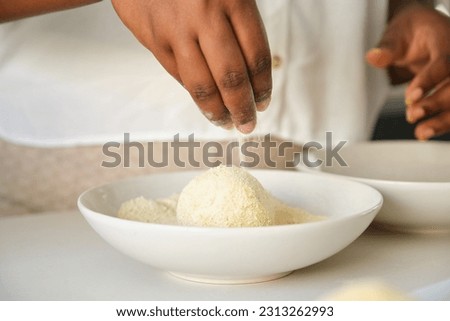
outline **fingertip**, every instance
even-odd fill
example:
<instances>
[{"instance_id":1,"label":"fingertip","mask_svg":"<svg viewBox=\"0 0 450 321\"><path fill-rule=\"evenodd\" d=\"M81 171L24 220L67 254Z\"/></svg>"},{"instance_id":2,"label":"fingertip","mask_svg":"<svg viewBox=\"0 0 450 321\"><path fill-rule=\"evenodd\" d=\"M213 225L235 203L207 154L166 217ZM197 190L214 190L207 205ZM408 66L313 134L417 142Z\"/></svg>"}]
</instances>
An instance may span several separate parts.
<instances>
[{"instance_id":1,"label":"fingertip","mask_svg":"<svg viewBox=\"0 0 450 321\"><path fill-rule=\"evenodd\" d=\"M212 112L201 110L203 114L210 122L211 123L216 126L228 130L234 128L231 118L228 113L220 118L216 118L213 112Z\"/></svg>"},{"instance_id":2,"label":"fingertip","mask_svg":"<svg viewBox=\"0 0 450 321\"><path fill-rule=\"evenodd\" d=\"M385 48L376 47L369 50L366 54L366 61L373 66L379 68L384 68L388 66L392 63L393 57L393 55L389 49Z\"/></svg>"},{"instance_id":3,"label":"fingertip","mask_svg":"<svg viewBox=\"0 0 450 321\"><path fill-rule=\"evenodd\" d=\"M265 111L268 107L269 106L271 101L271 97L269 97L262 101L256 102L256 110L260 112Z\"/></svg>"},{"instance_id":4,"label":"fingertip","mask_svg":"<svg viewBox=\"0 0 450 321\"><path fill-rule=\"evenodd\" d=\"M381 48L375 47L376 48L372 48L366 52L366 57L377 57L381 52L382 51Z\"/></svg>"},{"instance_id":5,"label":"fingertip","mask_svg":"<svg viewBox=\"0 0 450 321\"><path fill-rule=\"evenodd\" d=\"M413 120L416 121L422 119L426 114L426 110L425 112L424 108L419 107L419 108L414 109L412 113Z\"/></svg>"},{"instance_id":6,"label":"fingertip","mask_svg":"<svg viewBox=\"0 0 450 321\"><path fill-rule=\"evenodd\" d=\"M245 134L249 134L255 129L256 125L256 120L251 120L253 121L247 122L248 123L238 125L237 128L241 133Z\"/></svg>"},{"instance_id":7,"label":"fingertip","mask_svg":"<svg viewBox=\"0 0 450 321\"><path fill-rule=\"evenodd\" d=\"M414 107L409 106L406 110L406 119L408 123L413 124L417 122L419 120L426 116L426 112L424 108L422 107Z\"/></svg>"},{"instance_id":8,"label":"fingertip","mask_svg":"<svg viewBox=\"0 0 450 321\"><path fill-rule=\"evenodd\" d=\"M408 107L409 106L418 101L424 96L424 91L422 88L418 87L415 88L409 87L408 88L406 91L405 98L405 103Z\"/></svg>"},{"instance_id":9,"label":"fingertip","mask_svg":"<svg viewBox=\"0 0 450 321\"><path fill-rule=\"evenodd\" d=\"M408 107L406 110L406 119L409 124L413 124L414 122L414 120L412 116L412 112Z\"/></svg>"},{"instance_id":10,"label":"fingertip","mask_svg":"<svg viewBox=\"0 0 450 321\"><path fill-rule=\"evenodd\" d=\"M214 125L218 127L220 127L227 130L231 130L234 126L232 122L230 121L218 121L210 120L210 122Z\"/></svg>"},{"instance_id":11,"label":"fingertip","mask_svg":"<svg viewBox=\"0 0 450 321\"><path fill-rule=\"evenodd\" d=\"M234 127L233 123L231 122L229 122L221 126L223 129L228 130L228 131L233 129Z\"/></svg>"},{"instance_id":12,"label":"fingertip","mask_svg":"<svg viewBox=\"0 0 450 321\"><path fill-rule=\"evenodd\" d=\"M433 128L429 127L425 127L423 128L417 128L416 132L416 136L419 141L426 141L435 136L436 135L436 131Z\"/></svg>"}]
</instances>

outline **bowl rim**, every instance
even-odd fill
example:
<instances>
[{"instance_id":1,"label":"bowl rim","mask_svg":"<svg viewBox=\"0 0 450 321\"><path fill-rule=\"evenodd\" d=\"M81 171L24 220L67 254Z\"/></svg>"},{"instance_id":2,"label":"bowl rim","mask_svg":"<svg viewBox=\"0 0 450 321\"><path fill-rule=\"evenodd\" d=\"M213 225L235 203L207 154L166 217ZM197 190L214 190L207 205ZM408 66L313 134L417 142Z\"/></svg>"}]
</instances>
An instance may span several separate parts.
<instances>
[{"instance_id":1,"label":"bowl rim","mask_svg":"<svg viewBox=\"0 0 450 321\"><path fill-rule=\"evenodd\" d=\"M358 176L343 175L315 169L311 169L307 167L299 167L298 172L309 173L315 175L327 176L357 181L361 183L372 184L398 185L409 186L413 186L426 185L426 187L433 187L442 189L442 187L446 187L450 188L450 182L433 182L417 181L395 180L377 179Z\"/></svg>"},{"instance_id":2,"label":"bowl rim","mask_svg":"<svg viewBox=\"0 0 450 321\"><path fill-rule=\"evenodd\" d=\"M301 172L331 176L338 178L342 178L354 180L364 183L370 184L372 183L377 184L375 183L390 185L406 185L404 186L413 185L415 186L420 185L427 185L427 187L437 187L442 188L443 186L450 188L450 181L444 182L446 181L438 182L422 181L410 180L412 181L404 180L394 180L371 178L356 176L339 174L330 172L324 171L319 168L313 169L301 163L297 166L297 170ZM428 141L424 142L412 140L381 140L377 141L357 142L346 145L350 147L342 147L347 148L354 146L384 145L396 145L405 144L409 145L430 144L436 145L441 144L448 144L450 148L450 143L442 141Z\"/></svg>"},{"instance_id":3,"label":"bowl rim","mask_svg":"<svg viewBox=\"0 0 450 321\"><path fill-rule=\"evenodd\" d=\"M104 221L119 222L126 224L138 226L150 226L154 228L187 231L194 233L208 233L212 231L215 233L224 233L228 234L235 233L260 233L265 230L268 233L280 229L284 231L303 229L307 226L314 226L354 219L354 218L366 216L379 210L382 206L384 201L383 196L376 188L358 181L353 181L339 177L328 177L324 179L329 180L342 181L348 184L357 185L371 192L377 199L376 204L361 212L347 214L349 215L335 217L331 216L324 220L294 224L287 224L266 226L248 227L205 227L191 226L134 221L107 214L102 213L95 211L88 207L83 202L83 198L89 193L97 189L103 188L109 185L118 184L122 182L131 181L138 179L143 179L158 175L174 175L182 173L189 173L198 172L198 170L189 170L187 171L160 173L131 177L117 180L92 187L81 193L77 200L77 206L82 215L87 219L92 217L99 218ZM270 169L270 171L278 171L287 172L295 175L308 176L314 179L318 175L296 171L290 171L275 169ZM268 171L267 169L254 169L250 172L259 172Z\"/></svg>"}]
</instances>

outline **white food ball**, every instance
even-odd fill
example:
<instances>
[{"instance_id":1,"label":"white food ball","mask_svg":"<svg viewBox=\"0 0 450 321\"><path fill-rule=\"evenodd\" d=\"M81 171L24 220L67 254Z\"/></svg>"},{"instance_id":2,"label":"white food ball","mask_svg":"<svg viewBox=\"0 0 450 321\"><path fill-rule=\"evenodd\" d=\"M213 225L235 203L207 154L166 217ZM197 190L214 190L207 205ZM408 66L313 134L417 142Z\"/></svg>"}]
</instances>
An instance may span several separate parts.
<instances>
[{"instance_id":1,"label":"white food ball","mask_svg":"<svg viewBox=\"0 0 450 321\"><path fill-rule=\"evenodd\" d=\"M177 210L177 220L181 225L211 227L252 227L273 225L275 220L274 215L274 203L272 198L255 178L244 169L236 167L219 166L211 169L198 176L188 183L181 193L178 201Z\"/></svg>"}]
</instances>

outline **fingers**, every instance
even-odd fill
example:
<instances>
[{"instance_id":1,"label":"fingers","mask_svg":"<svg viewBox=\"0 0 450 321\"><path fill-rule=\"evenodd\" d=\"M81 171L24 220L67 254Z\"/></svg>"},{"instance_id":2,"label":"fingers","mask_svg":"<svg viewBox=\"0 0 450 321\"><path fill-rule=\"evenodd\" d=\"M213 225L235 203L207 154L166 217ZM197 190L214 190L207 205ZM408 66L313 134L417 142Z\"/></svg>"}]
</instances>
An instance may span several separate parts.
<instances>
[{"instance_id":1,"label":"fingers","mask_svg":"<svg viewBox=\"0 0 450 321\"><path fill-rule=\"evenodd\" d=\"M395 59L395 58L394 54L392 50L388 48L382 48L378 47L370 50L366 53L366 61L371 65L377 68L387 68L387 67L392 65Z\"/></svg>"},{"instance_id":2,"label":"fingers","mask_svg":"<svg viewBox=\"0 0 450 321\"><path fill-rule=\"evenodd\" d=\"M178 73L181 81L206 118L214 124L228 129L235 125L242 133L250 133L256 125L256 112L253 92L244 58L230 26L225 20L224 23L220 25L222 29L220 33L210 33L201 37L197 43L194 39L188 39L182 43L177 43L174 51L177 69L175 73ZM169 58L162 64L168 66L173 65Z\"/></svg>"},{"instance_id":3,"label":"fingers","mask_svg":"<svg viewBox=\"0 0 450 321\"><path fill-rule=\"evenodd\" d=\"M389 68L396 71L402 70L407 72L405 77L401 78L408 80L414 78L406 92L406 101L410 104L420 99L444 79L449 76L450 64L450 54L449 49L450 43L448 39L448 20L442 21L442 16L432 11L415 8L421 12L410 11L391 21L377 47L370 50L366 53L366 59L368 63L377 68ZM415 75L415 78L410 76Z\"/></svg>"},{"instance_id":4,"label":"fingers","mask_svg":"<svg viewBox=\"0 0 450 321\"><path fill-rule=\"evenodd\" d=\"M207 119L216 126L220 126L228 129L233 126L230 114L223 101L217 86L198 44L192 41L181 45L175 51L178 70L182 83Z\"/></svg>"},{"instance_id":5,"label":"fingers","mask_svg":"<svg viewBox=\"0 0 450 321\"><path fill-rule=\"evenodd\" d=\"M195 28L194 36L189 43L172 42L175 47L176 72L172 70L171 74L179 73L180 80L191 95L206 117L215 124L229 129L234 125L240 131L247 134L253 131L256 125L256 110L265 110L269 104L272 91L271 56L267 38L262 21L254 1L227 1L224 10L210 15L211 20L206 29L204 23L199 23ZM168 59L163 66L174 66Z\"/></svg>"},{"instance_id":6,"label":"fingers","mask_svg":"<svg viewBox=\"0 0 450 321\"><path fill-rule=\"evenodd\" d=\"M236 127L240 132L249 133L253 131L256 125L256 110L264 110L269 105L272 89L271 64L270 51L262 22L255 4L251 1L231 1L226 4L240 4L235 6L231 5L223 11L213 15L213 21L208 24L208 28L204 28L203 22L193 28L194 32L184 34L169 42L173 48L173 53L168 50L161 50L161 44L148 46L153 49L153 53L170 74L177 78L189 92L191 96L205 116L214 124L226 128ZM168 39L173 39L174 35L169 35Z\"/></svg>"},{"instance_id":7,"label":"fingers","mask_svg":"<svg viewBox=\"0 0 450 321\"><path fill-rule=\"evenodd\" d=\"M414 123L422 119L422 118L436 114L447 109L450 110L450 79L447 79L440 84L434 93L410 105L407 105L406 112L407 119L409 123Z\"/></svg>"},{"instance_id":8,"label":"fingers","mask_svg":"<svg viewBox=\"0 0 450 321\"><path fill-rule=\"evenodd\" d=\"M113 5L122 20L144 46L150 50L169 73L187 89L206 117L216 124L226 127L234 125L243 133L250 133L256 125L256 109L261 110L265 109L269 103L272 89L271 68L271 57L267 39L255 0L224 0L210 1L204 0L186 1L182 0L161 1L135 0L125 4L121 1L113 1Z\"/></svg>"},{"instance_id":9,"label":"fingers","mask_svg":"<svg viewBox=\"0 0 450 321\"><path fill-rule=\"evenodd\" d=\"M213 78L220 93L223 103L230 113L231 119L239 131L246 134L252 132L256 125L256 107L252 87L247 69L246 63L232 29L225 16L215 18L223 20L215 22L220 26L220 30L214 30L214 27L204 34L200 35L199 42L202 51Z\"/></svg>"},{"instance_id":10,"label":"fingers","mask_svg":"<svg viewBox=\"0 0 450 321\"><path fill-rule=\"evenodd\" d=\"M412 79L405 93L405 100L407 107L407 120L412 123L422 120L416 128L416 136L420 139L428 139L433 136L438 135L450 130L449 118L450 108L450 87L448 79L450 75L450 47L449 34L450 20L433 10L427 9L421 6L409 6L410 10L404 9L393 17L377 48L372 49L366 53L366 58L369 64L379 68L388 68L391 72L405 71L403 79Z\"/></svg>"},{"instance_id":11,"label":"fingers","mask_svg":"<svg viewBox=\"0 0 450 321\"><path fill-rule=\"evenodd\" d=\"M407 119L410 123L414 123L428 117L428 118L420 123L416 128L416 136L420 139L425 140L437 135L439 135L450 131L449 114L450 116L450 77L439 85L434 93L407 107Z\"/></svg>"},{"instance_id":12,"label":"fingers","mask_svg":"<svg viewBox=\"0 0 450 321\"><path fill-rule=\"evenodd\" d=\"M427 140L435 136L438 136L446 133L450 131L450 111L444 111L428 120L422 122L416 127L415 132L415 136L420 140Z\"/></svg>"},{"instance_id":13,"label":"fingers","mask_svg":"<svg viewBox=\"0 0 450 321\"><path fill-rule=\"evenodd\" d=\"M262 111L268 107L271 98L272 88L272 66L270 49L262 20L260 16L255 2L251 1L241 2L240 6L234 10L232 5L228 10L228 16L231 22L231 25L246 64L252 88L257 110Z\"/></svg>"},{"instance_id":14,"label":"fingers","mask_svg":"<svg viewBox=\"0 0 450 321\"><path fill-rule=\"evenodd\" d=\"M182 85L184 86L179 72L178 67L173 50L169 45L160 45L150 49L155 57L167 72L173 77Z\"/></svg>"},{"instance_id":15,"label":"fingers","mask_svg":"<svg viewBox=\"0 0 450 321\"><path fill-rule=\"evenodd\" d=\"M377 68L386 68L393 65L403 65L404 63L403 59L405 55L406 48L400 35L396 30L396 25L390 25L386 30L383 35L377 47L370 50L366 53L366 61L371 65Z\"/></svg>"},{"instance_id":16,"label":"fingers","mask_svg":"<svg viewBox=\"0 0 450 321\"><path fill-rule=\"evenodd\" d=\"M443 55L431 61L417 74L408 86L405 93L406 101L407 105L414 103L421 99L426 94L432 90L445 79L450 76L450 54L448 55Z\"/></svg>"}]
</instances>

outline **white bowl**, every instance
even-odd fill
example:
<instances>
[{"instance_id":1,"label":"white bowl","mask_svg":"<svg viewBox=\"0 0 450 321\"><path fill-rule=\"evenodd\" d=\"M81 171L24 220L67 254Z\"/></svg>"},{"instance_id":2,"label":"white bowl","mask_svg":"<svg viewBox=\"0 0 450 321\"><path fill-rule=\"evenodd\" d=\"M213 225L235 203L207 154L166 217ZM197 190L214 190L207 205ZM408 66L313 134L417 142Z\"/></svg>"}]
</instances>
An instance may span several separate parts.
<instances>
[{"instance_id":1,"label":"white bowl","mask_svg":"<svg viewBox=\"0 0 450 321\"><path fill-rule=\"evenodd\" d=\"M274 195L289 204L301 207L315 214L328 216L324 221L303 224L240 228L206 228L156 224L139 222L117 218L116 213L121 203L135 197L157 198L166 197L181 190L199 171L151 175L116 182L88 190L79 197L78 204L80 210L93 229L115 248L129 256L159 269L171 272L179 277L195 281L213 283L248 283L265 281L283 276L294 270L313 264L334 255L352 242L367 228L382 205L382 197L379 192L368 186L347 180L323 177L291 171L258 170L250 172Z\"/></svg>"},{"instance_id":2,"label":"white bowl","mask_svg":"<svg viewBox=\"0 0 450 321\"><path fill-rule=\"evenodd\" d=\"M376 141L345 146L338 152L348 166L342 166L335 162L328 167L324 162L320 168L307 168L302 165L301 170L335 176L346 177L370 185L381 192L384 198L384 203L382 208L373 223L388 229L407 232L450 232L450 143L444 142L394 141ZM315 154L319 159L324 160L324 151Z\"/></svg>"}]
</instances>

